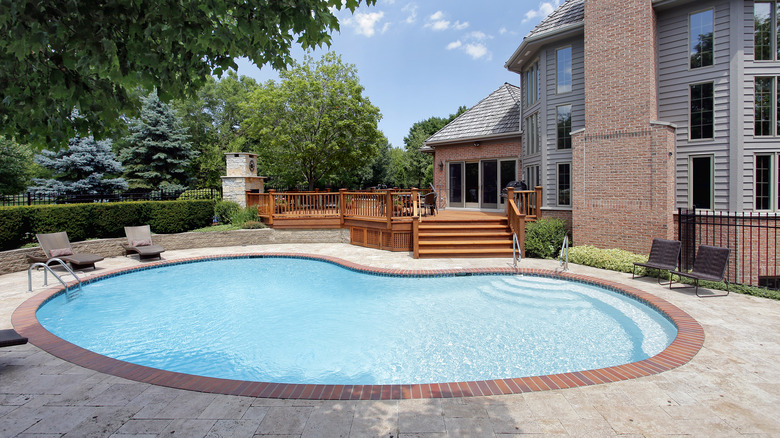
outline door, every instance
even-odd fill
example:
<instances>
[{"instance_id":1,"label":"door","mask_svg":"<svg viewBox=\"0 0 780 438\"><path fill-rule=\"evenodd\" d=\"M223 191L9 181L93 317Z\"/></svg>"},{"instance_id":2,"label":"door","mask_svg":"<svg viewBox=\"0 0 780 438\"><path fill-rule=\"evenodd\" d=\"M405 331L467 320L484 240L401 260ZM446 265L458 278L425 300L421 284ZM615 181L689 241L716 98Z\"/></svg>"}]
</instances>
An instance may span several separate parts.
<instances>
[{"instance_id":1,"label":"door","mask_svg":"<svg viewBox=\"0 0 780 438\"><path fill-rule=\"evenodd\" d=\"M464 163L462 162L450 162L448 166L449 176L448 182L449 186L449 191L448 202L450 207L464 207L463 185L464 181L463 175Z\"/></svg>"},{"instance_id":2,"label":"door","mask_svg":"<svg viewBox=\"0 0 780 438\"><path fill-rule=\"evenodd\" d=\"M497 160L483 160L481 163L482 171L481 175L482 185L482 194L480 207L484 209L498 209L498 203L499 192L498 183L498 164Z\"/></svg>"},{"instance_id":3,"label":"door","mask_svg":"<svg viewBox=\"0 0 780 438\"><path fill-rule=\"evenodd\" d=\"M465 165L465 183L464 187L465 201L465 208L480 208L479 195L480 188L479 186L480 178L479 176L480 166L479 162L467 162Z\"/></svg>"}]
</instances>

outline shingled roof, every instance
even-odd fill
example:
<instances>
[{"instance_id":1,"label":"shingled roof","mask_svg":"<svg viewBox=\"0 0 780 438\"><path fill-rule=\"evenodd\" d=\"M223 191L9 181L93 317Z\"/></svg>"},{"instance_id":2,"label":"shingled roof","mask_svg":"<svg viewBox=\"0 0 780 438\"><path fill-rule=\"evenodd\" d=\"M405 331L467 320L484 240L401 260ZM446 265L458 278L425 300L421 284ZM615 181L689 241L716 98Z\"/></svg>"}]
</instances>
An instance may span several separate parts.
<instances>
[{"instance_id":1,"label":"shingled roof","mask_svg":"<svg viewBox=\"0 0 780 438\"><path fill-rule=\"evenodd\" d=\"M513 85L506 83L490 95L462 114L426 140L422 150L429 150L436 144L463 141L468 141L504 135L519 134L520 130L520 109L521 89Z\"/></svg>"},{"instance_id":2,"label":"shingled roof","mask_svg":"<svg viewBox=\"0 0 780 438\"><path fill-rule=\"evenodd\" d=\"M560 6L537 25L529 33L525 38L533 38L545 34L554 32L562 28L572 24L584 21L584 0L568 0Z\"/></svg>"}]
</instances>

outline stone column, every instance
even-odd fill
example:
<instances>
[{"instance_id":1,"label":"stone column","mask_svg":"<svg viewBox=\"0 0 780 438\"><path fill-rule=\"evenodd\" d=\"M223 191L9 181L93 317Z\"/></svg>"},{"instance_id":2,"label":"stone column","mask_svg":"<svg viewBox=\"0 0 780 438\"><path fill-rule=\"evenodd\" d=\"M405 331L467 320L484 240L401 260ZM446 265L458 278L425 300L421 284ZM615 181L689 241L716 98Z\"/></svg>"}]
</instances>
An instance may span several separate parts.
<instances>
[{"instance_id":1,"label":"stone column","mask_svg":"<svg viewBox=\"0 0 780 438\"><path fill-rule=\"evenodd\" d=\"M246 192L251 191L262 193L264 192L264 182L266 177L257 176L257 155L249 153L239 152L241 153L226 153L226 176L222 176L223 200L232 201L237 203L243 207L247 206L246 197Z\"/></svg>"}]
</instances>

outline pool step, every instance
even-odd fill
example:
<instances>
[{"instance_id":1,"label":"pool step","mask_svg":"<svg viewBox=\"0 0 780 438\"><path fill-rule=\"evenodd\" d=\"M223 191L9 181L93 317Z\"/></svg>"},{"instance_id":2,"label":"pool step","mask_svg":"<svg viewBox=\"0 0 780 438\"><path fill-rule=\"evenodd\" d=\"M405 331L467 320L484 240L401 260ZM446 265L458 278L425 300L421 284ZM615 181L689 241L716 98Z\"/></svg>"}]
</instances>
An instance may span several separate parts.
<instances>
[{"instance_id":1,"label":"pool step","mask_svg":"<svg viewBox=\"0 0 780 438\"><path fill-rule=\"evenodd\" d=\"M418 236L419 258L479 257L512 257L512 234L505 217L461 220L427 220L420 224Z\"/></svg>"}]
</instances>

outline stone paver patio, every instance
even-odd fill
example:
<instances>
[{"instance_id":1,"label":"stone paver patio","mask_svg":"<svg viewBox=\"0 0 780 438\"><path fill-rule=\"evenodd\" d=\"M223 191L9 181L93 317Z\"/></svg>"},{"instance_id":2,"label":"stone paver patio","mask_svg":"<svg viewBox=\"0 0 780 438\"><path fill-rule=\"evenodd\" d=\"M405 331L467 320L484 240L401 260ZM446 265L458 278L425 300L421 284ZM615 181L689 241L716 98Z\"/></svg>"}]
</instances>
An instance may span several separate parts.
<instances>
[{"instance_id":1,"label":"stone paver patio","mask_svg":"<svg viewBox=\"0 0 780 438\"><path fill-rule=\"evenodd\" d=\"M30 344L0 349L0 437L99 436L129 436L240 437L245 436L400 437L506 437L525 434L575 436L780 436L780 417L776 414L780 399L780 378L775 369L780 353L780 302L734 294L727 297L696 298L690 290L672 290L658 286L652 278L632 280L630 275L571 265L573 272L623 283L661 297L693 316L705 328L705 345L689 364L660 374L616 383L525 394L467 398L387 401L321 401L265 399L198 393L135 382L89 370L58 359ZM507 267L508 259L449 259L415 260L407 253L394 253L341 244L287 244L182 250L163 253L167 260L205 255L257 252L292 252L328 255L370 266L404 269L448 269L456 267ZM0 276L0 328L10 328L13 310L28 298L26 271ZM138 264L137 259L117 257L99 263L97 272ZM526 259L521 262L524 268L558 269L557 262ZM34 291L42 290L42 272L33 272Z\"/></svg>"}]
</instances>

